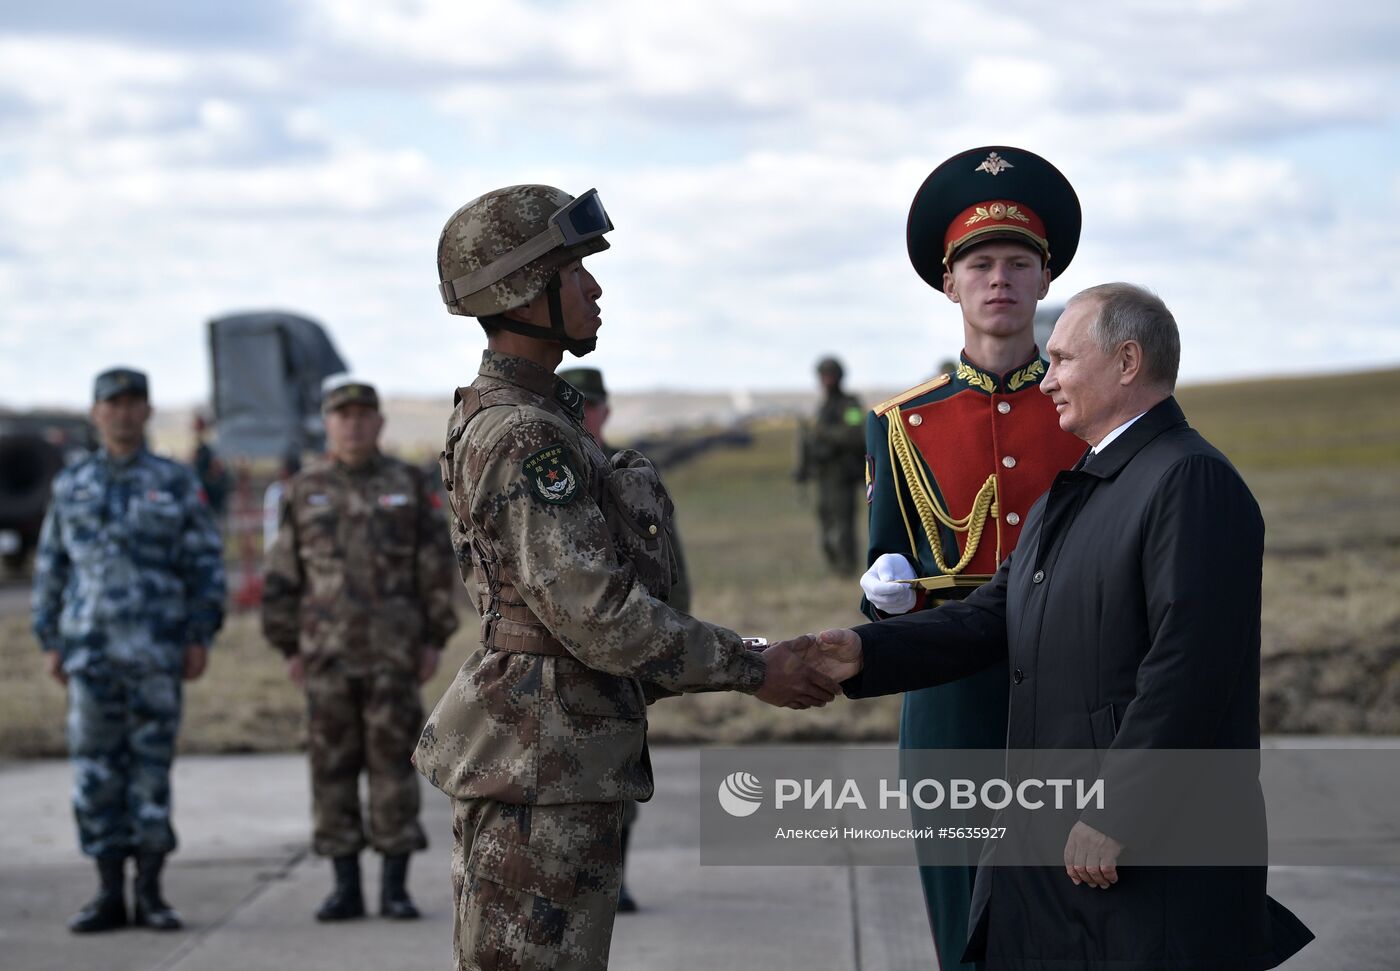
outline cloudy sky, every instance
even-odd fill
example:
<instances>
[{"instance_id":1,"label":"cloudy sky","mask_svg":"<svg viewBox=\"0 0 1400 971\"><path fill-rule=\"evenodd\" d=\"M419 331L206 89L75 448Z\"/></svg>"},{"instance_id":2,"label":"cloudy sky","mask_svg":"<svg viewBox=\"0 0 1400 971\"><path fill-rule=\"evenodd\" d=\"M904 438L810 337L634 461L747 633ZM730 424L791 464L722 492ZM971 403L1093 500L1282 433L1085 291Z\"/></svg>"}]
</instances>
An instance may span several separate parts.
<instances>
[{"instance_id":1,"label":"cloudy sky","mask_svg":"<svg viewBox=\"0 0 1400 971\"><path fill-rule=\"evenodd\" d=\"M483 339L472 320L447 316L437 297L434 249L444 219L462 203L498 185L532 181L600 191L616 224L612 250L589 260L605 291L600 364L618 390L806 387L815 358L836 351L859 387L914 384L961 346L957 309L921 284L904 255L903 224L914 189L943 157L983 143L1022 145L1052 159L1077 187L1084 209L1084 241L1051 297L1114 278L1152 285L1178 313L1187 381L1400 363L1400 7L1363 0L1166 0L1054 4L1036 0L836 3L754 0L325 0L192 3L181 0L49 0L0 7L0 402L84 404L93 372L118 361L149 369L158 401L189 403L209 394L205 321L231 311L284 307L323 320L354 369L396 393L439 394L471 378Z\"/></svg>"}]
</instances>

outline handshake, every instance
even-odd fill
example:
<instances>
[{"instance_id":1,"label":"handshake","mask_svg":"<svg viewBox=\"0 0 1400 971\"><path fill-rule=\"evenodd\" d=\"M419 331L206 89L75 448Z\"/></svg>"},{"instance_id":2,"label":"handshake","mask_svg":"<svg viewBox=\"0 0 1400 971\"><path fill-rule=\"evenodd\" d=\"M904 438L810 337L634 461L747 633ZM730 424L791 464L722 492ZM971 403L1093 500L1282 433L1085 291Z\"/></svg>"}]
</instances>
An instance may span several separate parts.
<instances>
[{"instance_id":1,"label":"handshake","mask_svg":"<svg viewBox=\"0 0 1400 971\"><path fill-rule=\"evenodd\" d=\"M772 644L761 650L767 666L765 680L754 696L767 703L779 707L798 709L823 706L841 692L840 682L852 677L862 669L861 641L854 631L847 629L834 629L815 634L805 634Z\"/></svg>"}]
</instances>

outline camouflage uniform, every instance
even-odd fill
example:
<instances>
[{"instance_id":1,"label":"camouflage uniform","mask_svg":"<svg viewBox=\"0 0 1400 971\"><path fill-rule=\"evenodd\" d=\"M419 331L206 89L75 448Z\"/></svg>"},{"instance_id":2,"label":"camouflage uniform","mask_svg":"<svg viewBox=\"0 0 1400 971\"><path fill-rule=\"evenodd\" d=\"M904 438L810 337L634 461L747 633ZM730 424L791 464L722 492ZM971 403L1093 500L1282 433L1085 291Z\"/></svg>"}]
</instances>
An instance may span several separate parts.
<instances>
[{"instance_id":1,"label":"camouflage uniform","mask_svg":"<svg viewBox=\"0 0 1400 971\"><path fill-rule=\"evenodd\" d=\"M283 501L278 536L268 557L261 617L266 638L288 657L299 653L305 658L313 803L315 853L336 858L358 853L367 845L358 792L359 773L367 769L369 782L369 843L388 857L426 848L426 839L419 822L419 785L409 760L423 721L417 676L424 646L442 647L458 625L452 603L454 569L446 528L422 473L405 463L378 454L363 466L351 468L330 459L319 460L291 480Z\"/></svg>"},{"instance_id":2,"label":"camouflage uniform","mask_svg":"<svg viewBox=\"0 0 1400 971\"><path fill-rule=\"evenodd\" d=\"M102 451L57 475L36 556L32 627L44 650L60 652L69 681L68 739L75 770L73 801L82 852L93 857L171 851L177 843L170 819L169 774L181 712L181 683L186 645L208 645L222 624L225 589L221 540L197 483L187 468L142 449L120 462Z\"/></svg>"},{"instance_id":3,"label":"camouflage uniform","mask_svg":"<svg viewBox=\"0 0 1400 971\"><path fill-rule=\"evenodd\" d=\"M850 573L857 565L855 527L858 487L864 474L865 456L864 410L859 400L850 394L838 390L824 396L816 414L814 423L805 430L799 480L815 479L817 492L817 509L823 553L829 566L838 571Z\"/></svg>"},{"instance_id":4,"label":"camouflage uniform","mask_svg":"<svg viewBox=\"0 0 1400 971\"><path fill-rule=\"evenodd\" d=\"M456 954L459 968L605 968L620 876L619 825L623 799L647 800L654 790L646 742L646 702L669 693L730 688L755 692L766 676L763 658L746 651L738 634L679 613L665 603L674 574L669 526L672 504L649 462L630 449L608 458L580 424L582 395L552 373L522 358L486 351L477 381L459 390L442 463L453 512L452 537L460 565L473 571L482 619L482 650L469 660L430 717L414 758L420 771L456 800L454 886L457 893Z\"/></svg>"}]
</instances>

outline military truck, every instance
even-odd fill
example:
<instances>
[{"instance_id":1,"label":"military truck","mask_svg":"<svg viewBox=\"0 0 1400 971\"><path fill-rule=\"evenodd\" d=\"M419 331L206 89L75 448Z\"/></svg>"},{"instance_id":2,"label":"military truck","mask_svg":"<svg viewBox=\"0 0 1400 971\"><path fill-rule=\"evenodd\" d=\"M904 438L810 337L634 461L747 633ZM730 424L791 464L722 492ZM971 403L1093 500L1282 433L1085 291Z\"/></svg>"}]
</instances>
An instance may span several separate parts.
<instances>
[{"instance_id":1,"label":"military truck","mask_svg":"<svg viewBox=\"0 0 1400 971\"><path fill-rule=\"evenodd\" d=\"M25 413L0 413L0 557L6 572L20 573L37 542L49 498L52 480L63 467L84 457L98 446L95 429L84 415L72 413L38 411Z\"/></svg>"}]
</instances>

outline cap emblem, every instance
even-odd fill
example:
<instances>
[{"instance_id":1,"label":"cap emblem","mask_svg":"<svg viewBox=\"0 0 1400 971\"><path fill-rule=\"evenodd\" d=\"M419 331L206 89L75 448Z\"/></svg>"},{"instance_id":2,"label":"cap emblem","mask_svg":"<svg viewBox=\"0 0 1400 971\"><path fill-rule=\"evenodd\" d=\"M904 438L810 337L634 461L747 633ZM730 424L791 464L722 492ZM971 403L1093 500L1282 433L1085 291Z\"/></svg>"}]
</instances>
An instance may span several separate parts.
<instances>
[{"instance_id":1,"label":"cap emblem","mask_svg":"<svg viewBox=\"0 0 1400 971\"><path fill-rule=\"evenodd\" d=\"M991 152L985 160L979 164L974 171L984 171L994 176L1006 169L1012 168L1015 166L1003 158L996 152Z\"/></svg>"},{"instance_id":2,"label":"cap emblem","mask_svg":"<svg viewBox=\"0 0 1400 971\"><path fill-rule=\"evenodd\" d=\"M1030 223L1030 218L1015 205L1009 205L998 202L985 206L977 206L971 216L966 219L964 225L972 226L987 220L1001 221L1011 219L1024 223Z\"/></svg>"}]
</instances>

